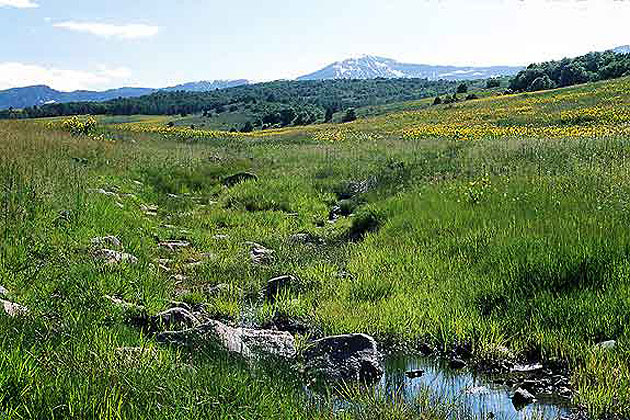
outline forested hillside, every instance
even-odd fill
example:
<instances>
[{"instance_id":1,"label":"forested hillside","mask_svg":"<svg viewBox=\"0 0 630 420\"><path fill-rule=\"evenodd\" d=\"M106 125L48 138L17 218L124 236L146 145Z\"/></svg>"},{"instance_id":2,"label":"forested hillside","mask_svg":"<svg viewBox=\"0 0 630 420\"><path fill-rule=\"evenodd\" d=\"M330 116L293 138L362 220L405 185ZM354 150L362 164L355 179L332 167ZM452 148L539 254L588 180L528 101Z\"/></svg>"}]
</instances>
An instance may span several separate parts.
<instances>
[{"instance_id":1,"label":"forested hillside","mask_svg":"<svg viewBox=\"0 0 630 420\"><path fill-rule=\"evenodd\" d=\"M1 112L0 118L25 118L88 114L97 115L133 115L140 114L161 115L202 114L209 117L228 112L239 112L247 115L246 131L255 127L265 128L273 126L306 125L319 121L329 121L335 112L363 106L375 105L423 98L440 94L456 92L457 82L447 81L430 81L423 79L376 79L370 80L284 81L280 81L243 86L208 92L158 92L138 98L121 98L101 103L88 102L55 104Z\"/></svg>"},{"instance_id":2,"label":"forested hillside","mask_svg":"<svg viewBox=\"0 0 630 420\"><path fill-rule=\"evenodd\" d=\"M559 61L551 61L529 65L526 69L518 73L511 83L510 88L515 91L537 91L570 86L582 83L612 79L630 75L630 53L617 53L613 50L605 52L594 52L574 58L565 58Z\"/></svg>"}]
</instances>

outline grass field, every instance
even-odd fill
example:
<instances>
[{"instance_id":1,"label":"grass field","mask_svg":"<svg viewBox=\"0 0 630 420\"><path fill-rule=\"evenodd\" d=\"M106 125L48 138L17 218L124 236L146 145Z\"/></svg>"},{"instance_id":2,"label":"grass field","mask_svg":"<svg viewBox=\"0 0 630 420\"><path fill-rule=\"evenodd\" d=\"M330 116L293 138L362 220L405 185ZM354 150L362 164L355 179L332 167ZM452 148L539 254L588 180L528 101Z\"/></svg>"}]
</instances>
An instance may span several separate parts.
<instances>
[{"instance_id":1,"label":"grass field","mask_svg":"<svg viewBox=\"0 0 630 420\"><path fill-rule=\"evenodd\" d=\"M156 313L175 300L206 304L211 315L243 324L262 325L275 313L302 320L323 333L369 332L384 345L410 346L424 342L447 349L458 343L471 343L477 361L505 357L505 346L512 354L566 362L571 368L576 401L596 417L626 418L630 413L630 226L630 79L541 93L494 97L431 108L421 103L342 125L330 124L243 134L164 126L164 120L102 121L94 135L71 135L56 121L4 121L0 123L2 196L0 284L10 290L9 298L30 308L27 317L0 317L0 404L7 418L437 418L465 417L446 401L438 407L421 398L414 407L359 394L351 398L363 402L344 412L335 412L331 404L312 405L302 393L298 376L281 368L249 366L213 348L192 352L162 347L125 323L124 315L103 297L112 294ZM89 256L90 238L115 234L140 263L134 266L103 267ZM291 293L270 304L250 305L269 277L291 272L301 280ZM247 240L276 250L273 264L257 266L249 263ZM157 240L184 238L192 242L192 248L173 256L158 247ZM221 179L240 171L255 172L259 180L226 188ZM208 296L206 287L224 283L236 286L221 296ZM320 245L297 243L291 237L304 232L322 240ZM140 346L148 349L136 358L122 357L119 348ZM329 212L337 204L350 215L329 223ZM595 343L615 339L619 345L609 351L594 350ZM173 258L170 273L156 267L158 258ZM341 200L359 183L363 191ZM157 206L157 215L146 215L146 206Z\"/></svg>"}]
</instances>

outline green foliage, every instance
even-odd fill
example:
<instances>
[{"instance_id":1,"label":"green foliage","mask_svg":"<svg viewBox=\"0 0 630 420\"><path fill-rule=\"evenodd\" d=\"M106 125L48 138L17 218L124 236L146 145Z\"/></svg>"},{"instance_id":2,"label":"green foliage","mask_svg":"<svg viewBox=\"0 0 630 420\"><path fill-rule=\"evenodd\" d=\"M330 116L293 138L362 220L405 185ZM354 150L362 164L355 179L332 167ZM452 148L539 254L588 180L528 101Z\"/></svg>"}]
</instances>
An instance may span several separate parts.
<instances>
[{"instance_id":1,"label":"green foliage","mask_svg":"<svg viewBox=\"0 0 630 420\"><path fill-rule=\"evenodd\" d=\"M464 94L468 92L468 87L466 83L462 83L458 85L457 90L456 92L459 94Z\"/></svg>"},{"instance_id":2,"label":"green foliage","mask_svg":"<svg viewBox=\"0 0 630 420\"><path fill-rule=\"evenodd\" d=\"M611 51L601 53L595 52L571 59L567 58L559 61L551 61L538 64L532 64L522 71L511 81L510 88L514 91L535 91L548 89L556 87L565 87L587 82L617 78L630 73L630 54L616 54Z\"/></svg>"},{"instance_id":3,"label":"green foliage","mask_svg":"<svg viewBox=\"0 0 630 420\"><path fill-rule=\"evenodd\" d=\"M486 88L489 89L497 88L501 86L501 80L497 78L491 78L486 81Z\"/></svg>"},{"instance_id":4,"label":"green foliage","mask_svg":"<svg viewBox=\"0 0 630 420\"><path fill-rule=\"evenodd\" d=\"M420 99L453 90L457 83L450 81L430 81L423 79L379 79L371 80L280 81L241 86L208 92L158 92L147 96L132 98L122 98L100 103L91 102L50 104L17 111L0 111L0 118L18 118L49 117L68 115L139 115L183 115L198 114L208 116L212 113L222 115L238 112L246 112L253 127L260 129L293 125L306 125L323 121L330 122L335 112L344 109Z\"/></svg>"},{"instance_id":5,"label":"green foliage","mask_svg":"<svg viewBox=\"0 0 630 420\"><path fill-rule=\"evenodd\" d=\"M342 118L342 122L345 123L354 121L357 119L356 112L354 108L351 108L347 110Z\"/></svg>"}]
</instances>

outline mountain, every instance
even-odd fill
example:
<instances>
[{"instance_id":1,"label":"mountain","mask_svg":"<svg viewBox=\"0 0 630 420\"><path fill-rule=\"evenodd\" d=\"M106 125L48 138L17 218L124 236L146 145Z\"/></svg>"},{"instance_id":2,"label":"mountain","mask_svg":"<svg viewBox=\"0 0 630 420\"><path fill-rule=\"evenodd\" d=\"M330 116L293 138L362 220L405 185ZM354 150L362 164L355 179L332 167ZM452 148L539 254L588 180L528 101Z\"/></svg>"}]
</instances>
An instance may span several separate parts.
<instances>
[{"instance_id":1,"label":"mountain","mask_svg":"<svg viewBox=\"0 0 630 420\"><path fill-rule=\"evenodd\" d=\"M620 54L626 54L630 53L630 45L626 45L624 46L620 46L613 49L611 50L614 52Z\"/></svg>"},{"instance_id":2,"label":"mountain","mask_svg":"<svg viewBox=\"0 0 630 420\"><path fill-rule=\"evenodd\" d=\"M0 109L16 108L16 109L53 103L84 102L102 102L118 98L132 98L147 95L160 90L169 91L182 91L201 92L210 91L248 84L247 80L226 80L191 82L162 89L125 87L103 91L89 91L81 90L70 92L59 91L43 85L16 88L0 91Z\"/></svg>"},{"instance_id":3,"label":"mountain","mask_svg":"<svg viewBox=\"0 0 630 420\"><path fill-rule=\"evenodd\" d=\"M240 79L236 80L226 80L206 81L192 82L178 85L162 89L160 90L167 91L180 91L199 92L203 92L212 91L218 89L222 89L234 87L249 84L249 81L244 79Z\"/></svg>"},{"instance_id":4,"label":"mountain","mask_svg":"<svg viewBox=\"0 0 630 420\"><path fill-rule=\"evenodd\" d=\"M354 79L391 78L425 78L431 80L462 80L481 79L499 76L512 76L524 68L520 67L499 66L487 67L476 67L438 66L422 64L415 64L401 63L392 59L367 55L359 58L353 58L334 63L315 72L298 78L298 80Z\"/></svg>"}]
</instances>

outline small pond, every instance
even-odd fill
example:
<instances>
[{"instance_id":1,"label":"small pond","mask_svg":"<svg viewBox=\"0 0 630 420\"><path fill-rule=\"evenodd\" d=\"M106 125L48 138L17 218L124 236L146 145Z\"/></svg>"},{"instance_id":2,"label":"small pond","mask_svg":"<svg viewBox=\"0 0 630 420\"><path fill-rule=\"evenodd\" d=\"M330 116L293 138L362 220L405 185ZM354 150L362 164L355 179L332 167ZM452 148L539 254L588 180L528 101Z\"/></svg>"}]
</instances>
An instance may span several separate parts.
<instances>
[{"instance_id":1,"label":"small pond","mask_svg":"<svg viewBox=\"0 0 630 420\"><path fill-rule=\"evenodd\" d=\"M496 384L491 376L473 374L467 369L453 370L434 359L414 356L395 355L387 357L385 365L385 374L378 385L378 389L388 395L397 395L411 402L415 397L428 389L437 396L451 402L456 402L468 409L476 418L491 418L504 420L547 419L567 418L571 412L568 405L568 401L560 398L537 396L538 402L517 409L512 402L512 390L508 386ZM409 378L406 373L411 371L424 371L421 376L414 378Z\"/></svg>"}]
</instances>

